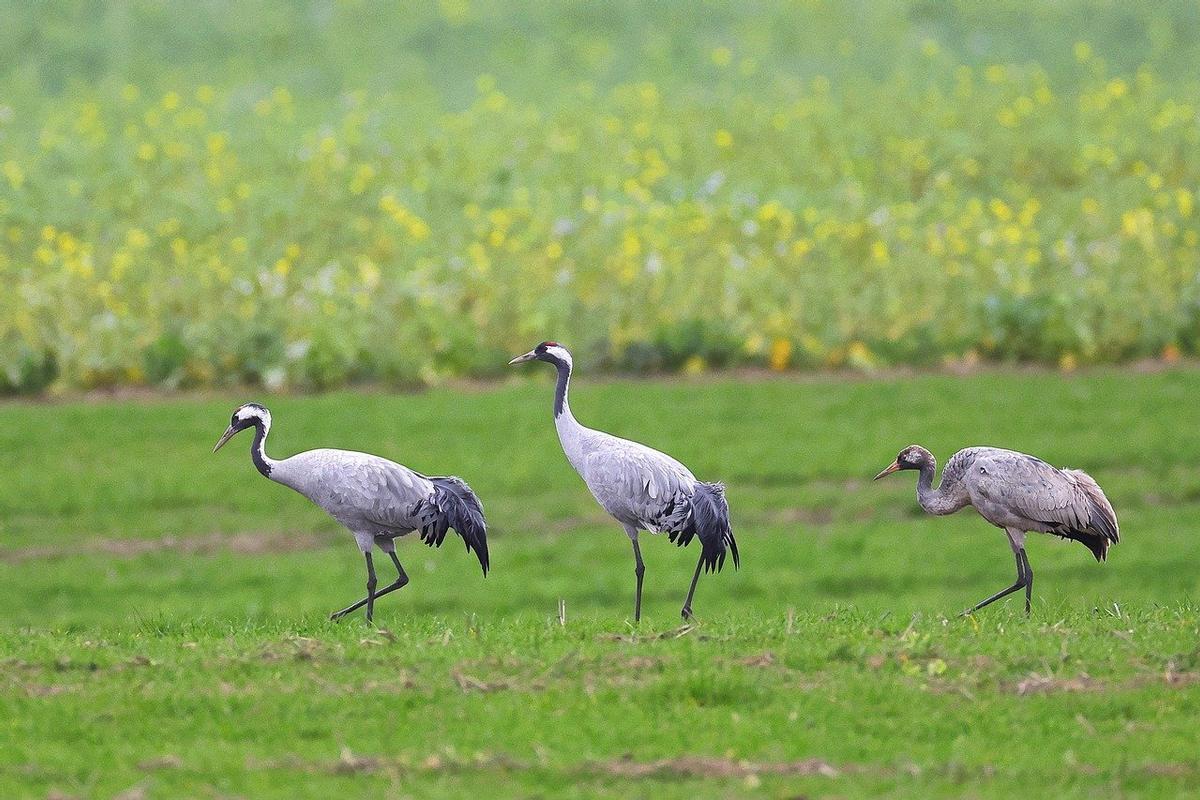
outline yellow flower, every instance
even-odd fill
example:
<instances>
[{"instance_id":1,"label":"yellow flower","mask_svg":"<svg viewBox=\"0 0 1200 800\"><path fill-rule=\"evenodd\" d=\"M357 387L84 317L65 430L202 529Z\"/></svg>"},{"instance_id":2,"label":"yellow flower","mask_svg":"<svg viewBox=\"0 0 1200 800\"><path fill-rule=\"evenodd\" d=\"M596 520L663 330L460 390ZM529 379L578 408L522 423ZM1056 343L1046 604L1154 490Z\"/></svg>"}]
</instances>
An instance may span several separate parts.
<instances>
[{"instance_id":1,"label":"yellow flower","mask_svg":"<svg viewBox=\"0 0 1200 800\"><path fill-rule=\"evenodd\" d=\"M631 258L638 256L641 251L641 243L635 231L627 230L624 234L622 242L622 250L625 256Z\"/></svg>"},{"instance_id":2,"label":"yellow flower","mask_svg":"<svg viewBox=\"0 0 1200 800\"><path fill-rule=\"evenodd\" d=\"M485 98L484 105L487 110L494 112L499 112L504 110L508 104L508 99L506 95L499 91L491 91Z\"/></svg>"},{"instance_id":3,"label":"yellow flower","mask_svg":"<svg viewBox=\"0 0 1200 800\"><path fill-rule=\"evenodd\" d=\"M5 176L13 189L21 189L25 179L24 173L19 164L14 160L5 161L2 169Z\"/></svg>"},{"instance_id":4,"label":"yellow flower","mask_svg":"<svg viewBox=\"0 0 1200 800\"><path fill-rule=\"evenodd\" d=\"M1002 221L1006 221L1012 218L1012 210L1004 201L998 198L993 198L989 203L989 208L995 217Z\"/></svg>"},{"instance_id":5,"label":"yellow flower","mask_svg":"<svg viewBox=\"0 0 1200 800\"><path fill-rule=\"evenodd\" d=\"M1188 217L1192 214L1194 203L1194 199L1192 193L1186 189L1181 188L1176 191L1176 200L1180 215L1184 217Z\"/></svg>"},{"instance_id":6,"label":"yellow flower","mask_svg":"<svg viewBox=\"0 0 1200 800\"><path fill-rule=\"evenodd\" d=\"M225 151L229 141L228 133L220 132L209 133L206 137L206 147L209 153L213 155L218 155Z\"/></svg>"},{"instance_id":7,"label":"yellow flower","mask_svg":"<svg viewBox=\"0 0 1200 800\"><path fill-rule=\"evenodd\" d=\"M777 338L772 342L769 358L769 364L772 370L781 371L786 369L790 362L792 351L792 345L789 339Z\"/></svg>"},{"instance_id":8,"label":"yellow flower","mask_svg":"<svg viewBox=\"0 0 1200 800\"><path fill-rule=\"evenodd\" d=\"M126 234L126 241L129 246L138 249L142 249L148 246L150 242L150 238L144 231L139 228L130 228Z\"/></svg>"},{"instance_id":9,"label":"yellow flower","mask_svg":"<svg viewBox=\"0 0 1200 800\"><path fill-rule=\"evenodd\" d=\"M181 100L180 95L174 91L169 91L163 96L161 104L164 110L174 110L179 107Z\"/></svg>"},{"instance_id":10,"label":"yellow flower","mask_svg":"<svg viewBox=\"0 0 1200 800\"><path fill-rule=\"evenodd\" d=\"M714 64L721 67L728 66L732 61L732 51L727 47L722 46L714 49L711 54L711 58Z\"/></svg>"},{"instance_id":11,"label":"yellow flower","mask_svg":"<svg viewBox=\"0 0 1200 800\"><path fill-rule=\"evenodd\" d=\"M732 147L733 141L733 136L728 130L720 129L716 131L714 138L714 143L721 148L728 148Z\"/></svg>"},{"instance_id":12,"label":"yellow flower","mask_svg":"<svg viewBox=\"0 0 1200 800\"><path fill-rule=\"evenodd\" d=\"M430 234L430 228L427 223L419 218L413 218L408 225L409 234L413 239L418 241L426 239Z\"/></svg>"},{"instance_id":13,"label":"yellow flower","mask_svg":"<svg viewBox=\"0 0 1200 800\"><path fill-rule=\"evenodd\" d=\"M551 241L545 248L545 254L548 259L553 260L559 259L563 254L563 246L557 241Z\"/></svg>"}]
</instances>

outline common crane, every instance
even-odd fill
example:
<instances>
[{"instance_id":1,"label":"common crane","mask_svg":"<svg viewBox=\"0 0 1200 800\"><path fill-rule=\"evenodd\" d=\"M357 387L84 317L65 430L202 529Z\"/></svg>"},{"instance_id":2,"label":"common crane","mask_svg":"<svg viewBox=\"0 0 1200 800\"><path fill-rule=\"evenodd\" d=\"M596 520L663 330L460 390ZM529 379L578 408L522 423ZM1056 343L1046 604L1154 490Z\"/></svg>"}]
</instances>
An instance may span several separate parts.
<instances>
[{"instance_id":1,"label":"common crane","mask_svg":"<svg viewBox=\"0 0 1200 800\"><path fill-rule=\"evenodd\" d=\"M527 353L511 359L510 365L539 359L556 367L557 381L553 407L556 429L567 459L582 478L599 504L622 525L632 544L636 579L635 621L640 620L644 566L639 544L639 531L668 534L669 540L682 547L699 538L701 553L681 613L685 620L692 618L692 601L701 571L716 572L722 568L728 550L736 569L740 564L737 546L730 523L723 484L699 482L687 468L671 457L643 445L580 425L571 412L567 397L573 358L564 346L548 340Z\"/></svg>"},{"instance_id":2,"label":"common crane","mask_svg":"<svg viewBox=\"0 0 1200 800\"><path fill-rule=\"evenodd\" d=\"M990 447L972 447L955 452L944 467L939 488L931 486L937 468L934 456L922 446L911 445L900 452L893 463L875 476L876 480L899 470L919 470L917 493L920 506L931 515L948 515L970 505L987 521L1005 531L1016 560L1017 582L962 613L969 614L1024 587L1026 615L1030 613L1033 574L1025 549L1026 532L1041 532L1080 542L1089 548L1098 561L1105 561L1109 546L1119 541L1119 526L1114 510L1095 480L1080 470L1056 468L1033 456L1009 450Z\"/></svg>"},{"instance_id":3,"label":"common crane","mask_svg":"<svg viewBox=\"0 0 1200 800\"><path fill-rule=\"evenodd\" d=\"M451 527L464 539L468 551L474 551L486 576L489 566L486 526L480 501L467 484L457 477L426 477L390 460L360 452L332 449L309 450L277 461L265 453L265 442L271 427L271 413L262 405L249 402L235 409L229 426L213 448L214 453L239 432L252 427L255 431L250 457L261 475L291 488L308 498L352 532L365 558L368 578L367 597L331 615L335 621L365 605L367 621L372 621L375 600L406 585L410 581L395 552L395 539L418 530L427 546L440 546ZM393 583L378 591L372 551L374 545L389 555L399 575Z\"/></svg>"}]
</instances>

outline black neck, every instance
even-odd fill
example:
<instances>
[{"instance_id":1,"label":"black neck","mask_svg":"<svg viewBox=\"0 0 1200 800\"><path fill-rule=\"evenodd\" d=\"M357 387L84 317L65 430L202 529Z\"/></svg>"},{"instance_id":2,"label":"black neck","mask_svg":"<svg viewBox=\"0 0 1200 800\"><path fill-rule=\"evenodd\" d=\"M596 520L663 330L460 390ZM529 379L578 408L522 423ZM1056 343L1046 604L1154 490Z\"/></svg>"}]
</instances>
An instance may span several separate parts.
<instances>
[{"instance_id":1,"label":"black neck","mask_svg":"<svg viewBox=\"0 0 1200 800\"><path fill-rule=\"evenodd\" d=\"M566 396L568 384L571 372L570 366L565 363L560 361L555 361L558 374L554 403L554 415L556 419L563 413L566 402Z\"/></svg>"},{"instance_id":2,"label":"black neck","mask_svg":"<svg viewBox=\"0 0 1200 800\"><path fill-rule=\"evenodd\" d=\"M272 470L271 466L265 459L265 446L266 430L264 424L257 419L254 424L255 432L251 450L251 454L254 465L262 475L269 478Z\"/></svg>"}]
</instances>

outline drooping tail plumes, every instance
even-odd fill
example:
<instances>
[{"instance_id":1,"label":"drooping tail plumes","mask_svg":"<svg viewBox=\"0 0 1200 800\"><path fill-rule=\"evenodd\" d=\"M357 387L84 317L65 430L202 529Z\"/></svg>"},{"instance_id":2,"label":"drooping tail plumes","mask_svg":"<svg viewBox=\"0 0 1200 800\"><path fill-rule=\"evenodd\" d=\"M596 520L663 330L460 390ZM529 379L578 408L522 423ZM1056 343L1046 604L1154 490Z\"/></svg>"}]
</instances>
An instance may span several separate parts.
<instances>
[{"instance_id":1,"label":"drooping tail plumes","mask_svg":"<svg viewBox=\"0 0 1200 800\"><path fill-rule=\"evenodd\" d=\"M694 535L700 539L702 550L701 558L706 572L720 571L723 566L727 552L731 554L735 567L740 567L739 554L729 519L729 509L725 497L723 484L698 482L691 498L691 512L686 529L677 537L672 534L671 539L681 546L686 545Z\"/></svg>"},{"instance_id":2,"label":"drooping tail plumes","mask_svg":"<svg viewBox=\"0 0 1200 800\"><path fill-rule=\"evenodd\" d=\"M1084 472L1077 470L1067 469L1062 471L1074 478L1076 484L1086 497L1089 516L1086 524L1076 529L1068 530L1061 534L1065 538L1081 542L1091 550L1097 561L1105 561L1110 544L1119 542L1119 526L1114 510L1096 481Z\"/></svg>"},{"instance_id":3,"label":"drooping tail plumes","mask_svg":"<svg viewBox=\"0 0 1200 800\"><path fill-rule=\"evenodd\" d=\"M420 531L422 540L429 546L440 546L449 528L453 528L463 539L468 551L474 551L486 576L490 566L486 535L486 524L480 500L464 481L455 476L428 478L435 486L435 493L420 511L421 526Z\"/></svg>"}]
</instances>

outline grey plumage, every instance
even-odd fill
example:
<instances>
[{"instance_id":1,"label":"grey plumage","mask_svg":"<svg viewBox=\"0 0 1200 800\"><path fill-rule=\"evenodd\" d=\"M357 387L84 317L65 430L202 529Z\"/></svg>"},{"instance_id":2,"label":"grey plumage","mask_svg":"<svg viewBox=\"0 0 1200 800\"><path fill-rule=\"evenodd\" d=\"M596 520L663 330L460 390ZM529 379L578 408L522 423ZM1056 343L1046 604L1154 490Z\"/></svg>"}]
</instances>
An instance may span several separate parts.
<instances>
[{"instance_id":1,"label":"grey plumage","mask_svg":"<svg viewBox=\"0 0 1200 800\"><path fill-rule=\"evenodd\" d=\"M477 495L458 477L428 477L392 461L363 452L332 449L315 449L277 460L266 455L265 442L271 426L271 413L260 404L248 403L235 410L230 425L215 447L214 452L239 431L254 427L255 435L251 449L252 459L263 476L299 492L352 532L368 563L368 598L332 615L336 619L364 605L371 620L375 598L406 585L408 579L395 553L395 540L419 529L423 541L431 547L439 547L451 527L462 537L469 552L474 550L485 575L490 567L483 510ZM376 546L391 557L399 576L393 584L377 593L371 551Z\"/></svg>"},{"instance_id":2,"label":"grey plumage","mask_svg":"<svg viewBox=\"0 0 1200 800\"><path fill-rule=\"evenodd\" d=\"M1026 532L1041 532L1080 542L1088 547L1098 561L1105 561L1109 547L1119 541L1119 525L1113 508L1095 480L1081 470L1056 468L1036 457L1014 451L990 447L973 447L958 451L947 461L939 487L933 488L937 460L924 448L914 445L903 450L892 464L878 475L877 479L898 470L919 470L917 493L921 508L934 515L947 515L971 505L987 521L1005 531L1017 561L1017 583L975 606L974 611L1020 588L1026 588L1026 611L1029 611L1033 576L1025 550Z\"/></svg>"},{"instance_id":3,"label":"grey plumage","mask_svg":"<svg viewBox=\"0 0 1200 800\"><path fill-rule=\"evenodd\" d=\"M683 610L684 617L691 617L691 602L700 570L719 571L730 553L736 568L741 564L722 484L699 482L687 468L672 457L644 445L583 426L573 417L567 397L572 364L570 353L558 343L546 342L510 363L541 359L555 366L558 372L554 406L555 424L564 453L599 504L623 526L633 545L638 580L635 619L640 619L641 584L644 571L638 540L639 531L665 534L678 546L687 546L695 537L701 541L701 555Z\"/></svg>"}]
</instances>

